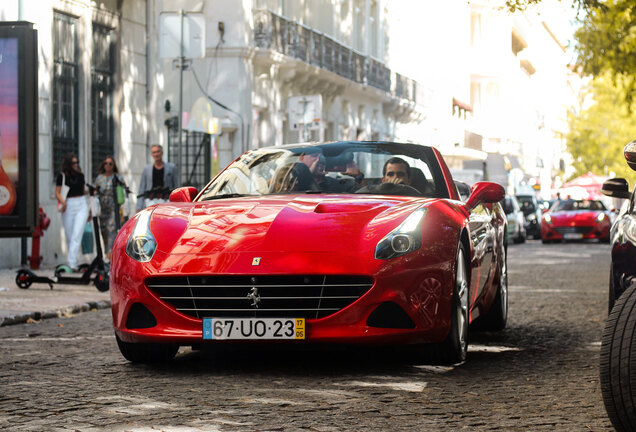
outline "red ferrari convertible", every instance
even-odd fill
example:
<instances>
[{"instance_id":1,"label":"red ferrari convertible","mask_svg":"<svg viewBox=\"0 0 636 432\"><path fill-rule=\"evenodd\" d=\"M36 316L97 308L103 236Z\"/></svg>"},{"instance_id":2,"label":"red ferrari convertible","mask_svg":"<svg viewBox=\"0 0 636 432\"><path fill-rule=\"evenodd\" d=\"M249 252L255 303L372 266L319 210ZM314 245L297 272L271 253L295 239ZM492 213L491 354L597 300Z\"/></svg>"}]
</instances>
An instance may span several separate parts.
<instances>
[{"instance_id":1,"label":"red ferrari convertible","mask_svg":"<svg viewBox=\"0 0 636 432\"><path fill-rule=\"evenodd\" d=\"M541 224L541 236L543 243L548 243L554 241L571 240L598 239L603 242L609 242L610 234L610 213L602 202L598 200L578 200L568 199L555 202L548 212L544 213Z\"/></svg>"},{"instance_id":2,"label":"red ferrari convertible","mask_svg":"<svg viewBox=\"0 0 636 432\"><path fill-rule=\"evenodd\" d=\"M469 325L475 319L489 329L504 329L507 317L506 218L498 202L505 196L502 186L486 182L476 183L464 203L439 151L423 145L380 142L335 142L262 148L244 153L199 192L187 186L171 192L170 202L152 206L140 212L121 229L112 249L110 284L114 330L122 356L133 362L151 362L172 359L181 345L199 346L226 343L284 343L413 344L431 361L453 364L466 360Z\"/></svg>"}]
</instances>

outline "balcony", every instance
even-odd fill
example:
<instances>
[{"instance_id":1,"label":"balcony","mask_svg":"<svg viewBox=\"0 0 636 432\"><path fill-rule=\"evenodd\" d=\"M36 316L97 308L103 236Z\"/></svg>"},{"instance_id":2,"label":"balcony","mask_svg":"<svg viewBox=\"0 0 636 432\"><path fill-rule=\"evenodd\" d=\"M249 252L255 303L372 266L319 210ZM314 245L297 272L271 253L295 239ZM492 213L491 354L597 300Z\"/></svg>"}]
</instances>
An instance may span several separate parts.
<instances>
[{"instance_id":1,"label":"balcony","mask_svg":"<svg viewBox=\"0 0 636 432\"><path fill-rule=\"evenodd\" d=\"M330 72L361 85L369 86L387 93L393 98L405 100L414 104L418 102L415 97L418 93L417 82L399 74L392 72L380 61L370 56L366 56L359 52L338 42L331 37L301 24L289 20L269 10L254 10L254 43L257 48L275 51L308 64Z\"/></svg>"}]
</instances>

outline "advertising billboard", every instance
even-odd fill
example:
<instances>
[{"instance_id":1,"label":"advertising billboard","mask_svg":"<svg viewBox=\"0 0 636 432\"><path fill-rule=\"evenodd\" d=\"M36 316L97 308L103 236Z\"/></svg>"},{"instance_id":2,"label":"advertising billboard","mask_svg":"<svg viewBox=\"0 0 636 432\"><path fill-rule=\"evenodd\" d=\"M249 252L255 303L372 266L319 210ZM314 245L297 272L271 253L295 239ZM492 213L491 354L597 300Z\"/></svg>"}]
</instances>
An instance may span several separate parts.
<instances>
[{"instance_id":1,"label":"advertising billboard","mask_svg":"<svg viewBox=\"0 0 636 432\"><path fill-rule=\"evenodd\" d=\"M30 235L37 223L38 207L37 191L38 179L38 147L37 143L38 135L37 113L38 95L37 72L37 35L31 23L23 22L0 22L0 237L21 237Z\"/></svg>"}]
</instances>

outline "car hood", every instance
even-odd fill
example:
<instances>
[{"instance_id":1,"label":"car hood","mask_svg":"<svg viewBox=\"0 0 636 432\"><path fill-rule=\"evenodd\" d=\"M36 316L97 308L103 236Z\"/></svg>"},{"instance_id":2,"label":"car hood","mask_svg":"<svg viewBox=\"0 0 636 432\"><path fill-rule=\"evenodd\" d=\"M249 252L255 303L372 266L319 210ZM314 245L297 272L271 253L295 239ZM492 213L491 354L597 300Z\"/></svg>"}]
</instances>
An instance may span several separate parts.
<instances>
[{"instance_id":1,"label":"car hood","mask_svg":"<svg viewBox=\"0 0 636 432\"><path fill-rule=\"evenodd\" d=\"M558 225L577 225L581 224L581 225L594 223L599 213L602 213L602 211L594 210L578 210L574 211L552 212L550 214L553 224Z\"/></svg>"},{"instance_id":2,"label":"car hood","mask_svg":"<svg viewBox=\"0 0 636 432\"><path fill-rule=\"evenodd\" d=\"M304 195L284 197L279 196L235 198L206 202L183 204L166 204L157 206L153 212L150 227L157 241L158 250L172 255L189 254L212 254L220 252L293 252L297 251L312 252L323 252L359 248L361 242L376 242L397 226L415 209L422 205L422 200L405 197L329 197Z\"/></svg>"}]
</instances>

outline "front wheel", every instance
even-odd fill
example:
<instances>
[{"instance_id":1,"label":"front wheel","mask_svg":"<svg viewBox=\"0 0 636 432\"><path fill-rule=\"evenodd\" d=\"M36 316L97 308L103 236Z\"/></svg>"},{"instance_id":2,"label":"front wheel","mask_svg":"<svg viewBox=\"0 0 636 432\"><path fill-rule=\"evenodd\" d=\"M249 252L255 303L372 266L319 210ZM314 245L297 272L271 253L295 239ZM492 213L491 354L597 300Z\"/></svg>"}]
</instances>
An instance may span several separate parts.
<instances>
[{"instance_id":1,"label":"front wheel","mask_svg":"<svg viewBox=\"0 0 636 432\"><path fill-rule=\"evenodd\" d=\"M613 425L617 431L636 431L636 378L636 342L636 291L636 287L630 287L617 300L608 318L603 332L600 356L600 378L603 400L608 415Z\"/></svg>"},{"instance_id":2,"label":"front wheel","mask_svg":"<svg viewBox=\"0 0 636 432\"><path fill-rule=\"evenodd\" d=\"M443 342L429 346L427 352L431 361L441 364L453 364L460 363L466 360L467 354L469 321L468 310L469 289L467 269L464 246L459 244L456 261L455 282L452 296L451 313L451 327L448 335Z\"/></svg>"},{"instance_id":3,"label":"front wheel","mask_svg":"<svg viewBox=\"0 0 636 432\"><path fill-rule=\"evenodd\" d=\"M178 351L179 346L172 344L148 343L129 343L123 341L115 334L118 347L122 355L128 360L134 363L153 363L166 362L172 360Z\"/></svg>"},{"instance_id":4,"label":"front wheel","mask_svg":"<svg viewBox=\"0 0 636 432\"><path fill-rule=\"evenodd\" d=\"M94 279L93 282L98 291L103 292L108 291L109 289L109 275L106 271L102 270L98 270Z\"/></svg>"}]
</instances>

